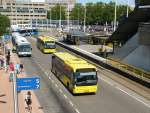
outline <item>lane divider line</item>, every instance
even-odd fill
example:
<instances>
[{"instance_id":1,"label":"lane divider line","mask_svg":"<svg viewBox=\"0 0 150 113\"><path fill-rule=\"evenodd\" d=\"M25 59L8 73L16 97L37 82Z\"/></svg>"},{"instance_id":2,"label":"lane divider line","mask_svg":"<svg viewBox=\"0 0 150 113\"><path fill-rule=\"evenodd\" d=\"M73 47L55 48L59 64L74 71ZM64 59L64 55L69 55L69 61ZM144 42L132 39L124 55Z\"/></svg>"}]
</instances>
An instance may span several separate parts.
<instances>
[{"instance_id":1,"label":"lane divider line","mask_svg":"<svg viewBox=\"0 0 150 113\"><path fill-rule=\"evenodd\" d=\"M78 109L76 107L75 111L78 113L80 113Z\"/></svg>"},{"instance_id":2,"label":"lane divider line","mask_svg":"<svg viewBox=\"0 0 150 113\"><path fill-rule=\"evenodd\" d=\"M58 85L56 83L55 86L56 87L58 88Z\"/></svg>"},{"instance_id":3,"label":"lane divider line","mask_svg":"<svg viewBox=\"0 0 150 113\"><path fill-rule=\"evenodd\" d=\"M136 97L129 93L128 93L116 85L111 83L112 82L110 82L106 80L101 77L98 76L98 78L102 80L108 84L116 88L129 96L136 100L140 102L146 106L150 108L150 105L144 102L140 99Z\"/></svg>"},{"instance_id":4,"label":"lane divider line","mask_svg":"<svg viewBox=\"0 0 150 113\"><path fill-rule=\"evenodd\" d=\"M63 95L65 99L69 99L68 98L65 94Z\"/></svg>"},{"instance_id":5,"label":"lane divider line","mask_svg":"<svg viewBox=\"0 0 150 113\"><path fill-rule=\"evenodd\" d=\"M53 83L55 83L53 79L52 82Z\"/></svg>"},{"instance_id":6,"label":"lane divider line","mask_svg":"<svg viewBox=\"0 0 150 113\"><path fill-rule=\"evenodd\" d=\"M150 108L150 105L148 104L147 104L138 98L137 98L134 96L130 94L118 87L116 87L116 88L129 96L142 103L146 106Z\"/></svg>"},{"instance_id":7,"label":"lane divider line","mask_svg":"<svg viewBox=\"0 0 150 113\"><path fill-rule=\"evenodd\" d=\"M49 79L50 80L52 80L50 76Z\"/></svg>"},{"instance_id":8,"label":"lane divider line","mask_svg":"<svg viewBox=\"0 0 150 113\"><path fill-rule=\"evenodd\" d=\"M64 93L63 92L60 88L59 91L60 93Z\"/></svg>"},{"instance_id":9,"label":"lane divider line","mask_svg":"<svg viewBox=\"0 0 150 113\"><path fill-rule=\"evenodd\" d=\"M70 100L69 103L71 106L74 106L72 102Z\"/></svg>"},{"instance_id":10,"label":"lane divider line","mask_svg":"<svg viewBox=\"0 0 150 113\"><path fill-rule=\"evenodd\" d=\"M115 85L110 82L106 80L101 77L101 79L99 76L99 79L103 80L103 81L112 86L113 86Z\"/></svg>"}]
</instances>

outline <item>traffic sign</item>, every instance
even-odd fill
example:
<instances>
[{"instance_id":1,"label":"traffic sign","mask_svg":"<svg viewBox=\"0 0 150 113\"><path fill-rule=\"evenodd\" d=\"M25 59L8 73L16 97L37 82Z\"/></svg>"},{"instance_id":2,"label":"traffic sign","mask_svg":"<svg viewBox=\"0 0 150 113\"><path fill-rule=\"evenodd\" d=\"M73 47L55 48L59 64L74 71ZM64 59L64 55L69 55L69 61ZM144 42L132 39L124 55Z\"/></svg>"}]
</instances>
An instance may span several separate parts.
<instances>
[{"instance_id":1,"label":"traffic sign","mask_svg":"<svg viewBox=\"0 0 150 113\"><path fill-rule=\"evenodd\" d=\"M9 41L11 39L11 35L4 35L3 37L4 41Z\"/></svg>"},{"instance_id":2,"label":"traffic sign","mask_svg":"<svg viewBox=\"0 0 150 113\"><path fill-rule=\"evenodd\" d=\"M38 77L32 77L28 78L17 78L17 91L26 90L31 90L40 89L40 78Z\"/></svg>"}]
</instances>

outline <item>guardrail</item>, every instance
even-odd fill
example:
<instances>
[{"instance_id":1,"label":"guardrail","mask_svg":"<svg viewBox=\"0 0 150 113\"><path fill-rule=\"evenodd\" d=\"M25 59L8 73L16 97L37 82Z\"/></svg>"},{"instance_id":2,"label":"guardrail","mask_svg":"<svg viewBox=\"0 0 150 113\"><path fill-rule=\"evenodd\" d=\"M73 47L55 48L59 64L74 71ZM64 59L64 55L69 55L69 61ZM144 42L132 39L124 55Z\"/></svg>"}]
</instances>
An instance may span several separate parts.
<instances>
[{"instance_id":1,"label":"guardrail","mask_svg":"<svg viewBox=\"0 0 150 113\"><path fill-rule=\"evenodd\" d=\"M108 64L113 66L121 70L131 74L131 75L143 80L144 81L148 82L149 84L150 82L150 73L138 68L132 66L128 64L123 63L118 61L112 60L114 59L111 59L107 60L107 62Z\"/></svg>"},{"instance_id":2,"label":"guardrail","mask_svg":"<svg viewBox=\"0 0 150 113\"><path fill-rule=\"evenodd\" d=\"M134 68L129 65L125 65L124 63L124 65L118 62L118 63L114 61L105 59L103 58L88 52L78 48L71 46L71 47L65 44L60 42L56 42L56 44L70 51L75 53L76 54L81 56L105 68L113 71L121 75L126 77L139 83L149 88L150 88L150 74L146 72L140 71L139 70L139 69Z\"/></svg>"}]
</instances>

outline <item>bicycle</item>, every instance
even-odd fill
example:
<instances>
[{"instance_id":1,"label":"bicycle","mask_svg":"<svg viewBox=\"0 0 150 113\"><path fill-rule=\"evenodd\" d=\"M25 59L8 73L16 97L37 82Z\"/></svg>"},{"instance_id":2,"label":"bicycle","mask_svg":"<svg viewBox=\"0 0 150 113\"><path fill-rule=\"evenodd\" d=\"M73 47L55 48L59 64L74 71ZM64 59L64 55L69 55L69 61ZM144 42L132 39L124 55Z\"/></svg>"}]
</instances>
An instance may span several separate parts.
<instances>
[{"instance_id":1,"label":"bicycle","mask_svg":"<svg viewBox=\"0 0 150 113\"><path fill-rule=\"evenodd\" d=\"M28 113L32 113L32 106L31 105L27 105L26 110L27 108Z\"/></svg>"},{"instance_id":2,"label":"bicycle","mask_svg":"<svg viewBox=\"0 0 150 113\"><path fill-rule=\"evenodd\" d=\"M32 107L31 105L32 103L31 97L31 93L32 92L28 91L25 99L27 106L28 107L26 107L29 113L33 112L32 111Z\"/></svg>"}]
</instances>

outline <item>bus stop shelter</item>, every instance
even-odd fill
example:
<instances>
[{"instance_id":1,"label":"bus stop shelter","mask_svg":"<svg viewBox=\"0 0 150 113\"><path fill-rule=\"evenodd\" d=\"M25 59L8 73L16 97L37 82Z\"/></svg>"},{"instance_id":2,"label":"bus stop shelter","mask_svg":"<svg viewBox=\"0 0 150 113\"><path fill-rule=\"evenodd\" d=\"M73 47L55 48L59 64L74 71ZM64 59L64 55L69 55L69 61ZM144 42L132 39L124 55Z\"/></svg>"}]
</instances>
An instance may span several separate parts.
<instances>
[{"instance_id":1,"label":"bus stop shelter","mask_svg":"<svg viewBox=\"0 0 150 113\"><path fill-rule=\"evenodd\" d=\"M68 32L69 31L64 31L62 32L63 36L63 41L67 43L75 45L79 45L83 43L87 43L89 39L90 35L91 34L87 33L77 30L71 30Z\"/></svg>"}]
</instances>

